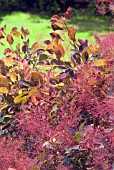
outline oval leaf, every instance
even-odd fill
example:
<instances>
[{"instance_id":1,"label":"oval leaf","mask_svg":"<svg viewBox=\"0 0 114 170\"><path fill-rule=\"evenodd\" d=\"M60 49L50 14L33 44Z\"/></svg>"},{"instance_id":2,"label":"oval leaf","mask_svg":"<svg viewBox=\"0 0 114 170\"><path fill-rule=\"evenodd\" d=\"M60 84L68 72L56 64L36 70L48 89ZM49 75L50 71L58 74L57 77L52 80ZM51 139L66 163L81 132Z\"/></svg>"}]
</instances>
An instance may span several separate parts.
<instances>
[{"instance_id":1,"label":"oval leaf","mask_svg":"<svg viewBox=\"0 0 114 170\"><path fill-rule=\"evenodd\" d=\"M7 42L11 45L12 45L14 41L12 36L11 36L9 33L6 37Z\"/></svg>"},{"instance_id":2,"label":"oval leaf","mask_svg":"<svg viewBox=\"0 0 114 170\"><path fill-rule=\"evenodd\" d=\"M74 27L72 26L71 25L68 29L68 35L71 40L73 41L77 40L75 38L76 31Z\"/></svg>"}]
</instances>

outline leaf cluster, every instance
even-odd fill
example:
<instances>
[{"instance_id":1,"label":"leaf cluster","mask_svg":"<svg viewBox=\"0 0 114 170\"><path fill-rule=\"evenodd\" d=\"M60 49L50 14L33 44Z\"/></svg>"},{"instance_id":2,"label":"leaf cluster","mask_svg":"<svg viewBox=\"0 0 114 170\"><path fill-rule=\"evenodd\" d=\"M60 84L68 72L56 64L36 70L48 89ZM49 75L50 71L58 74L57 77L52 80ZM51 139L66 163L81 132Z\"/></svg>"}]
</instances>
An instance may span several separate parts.
<instances>
[{"instance_id":1,"label":"leaf cluster","mask_svg":"<svg viewBox=\"0 0 114 170\"><path fill-rule=\"evenodd\" d=\"M55 15L52 16L50 21L53 32L50 33L51 40L45 40L43 45L40 45L37 41L30 46L29 34L29 30L22 27L20 31L15 27L8 33L6 33L6 26L0 29L0 44L4 46L3 39L7 42L8 46L4 51L5 58L0 59L0 138L0 148L2 154L1 163L2 168L9 168L9 166L21 170L25 165L25 169L30 169L34 168L39 169L71 169L100 169L104 168L107 170L111 167L113 159L112 153L113 143L114 139L112 135L114 131L113 126L113 106L112 87L113 73L112 69L113 57L113 50L107 47L108 51L102 48L105 41L96 36L98 42L96 46L89 44L89 40L76 39L76 29L68 24L72 15L72 9L69 7L63 16ZM65 45L64 33L67 34L69 46L70 50L69 51ZM14 161L11 157L13 147L16 156L18 159ZM14 42L17 37L19 43L14 48ZM8 150L7 158L4 156ZM5 158L6 165L3 164ZM103 159L102 163L98 160ZM99 154L102 156L99 158Z\"/></svg>"}]
</instances>

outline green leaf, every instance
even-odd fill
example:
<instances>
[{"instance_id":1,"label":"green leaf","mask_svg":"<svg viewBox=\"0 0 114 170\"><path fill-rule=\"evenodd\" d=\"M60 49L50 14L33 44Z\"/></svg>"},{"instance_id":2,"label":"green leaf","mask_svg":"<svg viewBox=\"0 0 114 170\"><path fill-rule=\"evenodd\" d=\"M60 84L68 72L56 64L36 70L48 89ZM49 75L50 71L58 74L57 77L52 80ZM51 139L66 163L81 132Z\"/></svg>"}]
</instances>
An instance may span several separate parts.
<instances>
[{"instance_id":1,"label":"green leaf","mask_svg":"<svg viewBox=\"0 0 114 170\"><path fill-rule=\"evenodd\" d=\"M74 140L75 140L79 141L82 137L82 133L81 132L77 132L73 139Z\"/></svg>"}]
</instances>

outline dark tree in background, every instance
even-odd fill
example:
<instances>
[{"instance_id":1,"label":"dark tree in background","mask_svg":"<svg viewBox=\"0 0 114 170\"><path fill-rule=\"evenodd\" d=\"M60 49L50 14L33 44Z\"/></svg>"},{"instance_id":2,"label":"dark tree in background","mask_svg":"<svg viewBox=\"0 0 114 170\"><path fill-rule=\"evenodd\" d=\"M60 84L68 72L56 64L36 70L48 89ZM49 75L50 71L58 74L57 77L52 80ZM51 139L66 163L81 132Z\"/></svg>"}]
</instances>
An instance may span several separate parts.
<instances>
[{"instance_id":1,"label":"dark tree in background","mask_svg":"<svg viewBox=\"0 0 114 170\"><path fill-rule=\"evenodd\" d=\"M77 9L91 8L95 8L95 1L97 0L90 0L92 1L88 0L29 0L31 1L25 0L0 0L0 12L4 12L5 10L5 12L20 11L27 11L39 13L40 12L45 12L49 13L65 11L69 6L74 8Z\"/></svg>"}]
</instances>

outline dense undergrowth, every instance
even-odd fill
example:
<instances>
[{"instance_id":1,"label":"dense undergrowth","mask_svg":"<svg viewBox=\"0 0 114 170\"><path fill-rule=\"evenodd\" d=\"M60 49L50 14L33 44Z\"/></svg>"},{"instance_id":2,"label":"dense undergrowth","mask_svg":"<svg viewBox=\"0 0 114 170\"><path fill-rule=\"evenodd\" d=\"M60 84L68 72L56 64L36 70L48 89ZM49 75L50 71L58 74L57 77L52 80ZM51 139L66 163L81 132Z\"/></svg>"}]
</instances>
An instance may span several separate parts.
<instances>
[{"instance_id":1,"label":"dense undergrowth","mask_svg":"<svg viewBox=\"0 0 114 170\"><path fill-rule=\"evenodd\" d=\"M43 47L36 41L31 47L29 44L29 30L22 27L20 32L16 27L12 28L11 32L8 34L5 33L6 26L0 29L0 33L1 45L4 45L1 39L5 39L9 45L4 51L6 58L0 59L0 170L11 168L18 170L63 170L109 170L113 169L114 160L113 156L114 146L114 109L113 105L114 101L113 92L113 79L114 33L112 32L103 35L97 34L95 35L96 45L89 44L89 40L76 39L76 29L72 26L68 27L67 23L70 19L72 14L72 9L69 7L63 16L53 15L51 19L51 26L54 31L50 33L51 40L45 40ZM68 35L69 39L69 46L65 47L64 44L64 35L65 31ZM17 44L15 49L13 45L15 38L19 38L22 43ZM66 61L66 55L68 56Z\"/></svg>"}]
</instances>

